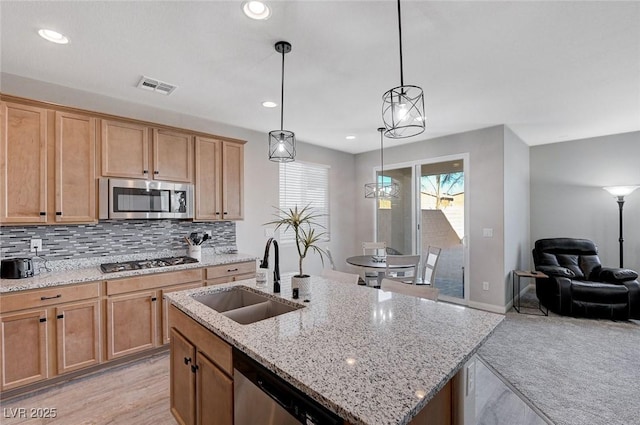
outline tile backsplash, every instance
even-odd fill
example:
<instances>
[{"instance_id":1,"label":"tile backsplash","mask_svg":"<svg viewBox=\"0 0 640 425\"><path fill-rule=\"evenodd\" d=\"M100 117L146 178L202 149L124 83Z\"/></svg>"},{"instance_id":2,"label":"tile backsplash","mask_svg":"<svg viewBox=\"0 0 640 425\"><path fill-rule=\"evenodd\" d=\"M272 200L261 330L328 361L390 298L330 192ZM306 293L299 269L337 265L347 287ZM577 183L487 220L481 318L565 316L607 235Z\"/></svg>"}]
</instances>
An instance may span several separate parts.
<instances>
[{"instance_id":1,"label":"tile backsplash","mask_svg":"<svg viewBox=\"0 0 640 425\"><path fill-rule=\"evenodd\" d=\"M97 224L36 226L16 226L0 227L0 258L33 257L34 253L30 252L30 240L34 238L42 239L43 250L37 253L50 260L71 260L95 257L107 257L116 255L149 254L161 251L186 249L187 244L183 238L193 232L197 232L201 235L209 229L213 237L202 245L206 248L236 249L236 241L235 222L194 223L189 221L171 220L106 220Z\"/></svg>"}]
</instances>

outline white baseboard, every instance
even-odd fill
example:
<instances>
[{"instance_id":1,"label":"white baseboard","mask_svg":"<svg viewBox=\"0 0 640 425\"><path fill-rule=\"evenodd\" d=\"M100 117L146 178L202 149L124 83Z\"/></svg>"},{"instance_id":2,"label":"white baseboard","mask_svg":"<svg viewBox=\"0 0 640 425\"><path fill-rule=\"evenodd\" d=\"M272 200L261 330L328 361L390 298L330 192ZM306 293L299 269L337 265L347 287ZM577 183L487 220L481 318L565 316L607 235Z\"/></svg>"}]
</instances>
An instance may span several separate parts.
<instances>
[{"instance_id":1,"label":"white baseboard","mask_svg":"<svg viewBox=\"0 0 640 425\"><path fill-rule=\"evenodd\" d=\"M508 306L498 306L491 304L477 302L473 301L468 301L468 307L479 309L500 314L505 314L510 307Z\"/></svg>"}]
</instances>

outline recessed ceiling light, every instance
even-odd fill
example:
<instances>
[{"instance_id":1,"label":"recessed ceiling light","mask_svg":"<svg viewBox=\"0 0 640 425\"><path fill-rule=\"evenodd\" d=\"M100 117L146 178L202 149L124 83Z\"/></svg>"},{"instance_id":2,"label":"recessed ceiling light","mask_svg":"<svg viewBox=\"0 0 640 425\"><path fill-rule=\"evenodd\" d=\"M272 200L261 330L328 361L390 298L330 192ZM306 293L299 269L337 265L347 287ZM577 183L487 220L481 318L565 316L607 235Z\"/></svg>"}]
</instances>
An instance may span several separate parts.
<instances>
[{"instance_id":1,"label":"recessed ceiling light","mask_svg":"<svg viewBox=\"0 0 640 425\"><path fill-rule=\"evenodd\" d=\"M244 14L248 17L252 19L259 20L265 20L270 17L271 11L267 4L261 1L253 0L244 2L242 7Z\"/></svg>"},{"instance_id":2,"label":"recessed ceiling light","mask_svg":"<svg viewBox=\"0 0 640 425\"><path fill-rule=\"evenodd\" d=\"M349 140L353 140L356 139L356 136L352 135L348 135L350 136L346 136L345 139Z\"/></svg>"},{"instance_id":3,"label":"recessed ceiling light","mask_svg":"<svg viewBox=\"0 0 640 425\"><path fill-rule=\"evenodd\" d=\"M262 101L262 106L268 108L274 108L278 105L274 102L270 101L264 101L263 103Z\"/></svg>"},{"instance_id":4,"label":"recessed ceiling light","mask_svg":"<svg viewBox=\"0 0 640 425\"><path fill-rule=\"evenodd\" d=\"M49 41L59 44L65 44L69 43L69 39L62 34L52 30L46 29L41 29L37 32L41 37Z\"/></svg>"}]
</instances>

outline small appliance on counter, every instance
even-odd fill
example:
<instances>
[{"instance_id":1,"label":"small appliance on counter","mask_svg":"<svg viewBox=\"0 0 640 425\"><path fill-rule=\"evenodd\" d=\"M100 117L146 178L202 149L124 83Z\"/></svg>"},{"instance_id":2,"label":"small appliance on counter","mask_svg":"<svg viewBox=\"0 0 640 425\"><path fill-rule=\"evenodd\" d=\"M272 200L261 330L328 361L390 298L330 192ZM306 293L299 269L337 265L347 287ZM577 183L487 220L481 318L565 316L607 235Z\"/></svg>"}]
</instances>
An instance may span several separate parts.
<instances>
[{"instance_id":1,"label":"small appliance on counter","mask_svg":"<svg viewBox=\"0 0 640 425\"><path fill-rule=\"evenodd\" d=\"M13 258L11 259L2 259L0 266L0 274L2 279L18 279L32 277L34 276L34 270L32 258Z\"/></svg>"}]
</instances>

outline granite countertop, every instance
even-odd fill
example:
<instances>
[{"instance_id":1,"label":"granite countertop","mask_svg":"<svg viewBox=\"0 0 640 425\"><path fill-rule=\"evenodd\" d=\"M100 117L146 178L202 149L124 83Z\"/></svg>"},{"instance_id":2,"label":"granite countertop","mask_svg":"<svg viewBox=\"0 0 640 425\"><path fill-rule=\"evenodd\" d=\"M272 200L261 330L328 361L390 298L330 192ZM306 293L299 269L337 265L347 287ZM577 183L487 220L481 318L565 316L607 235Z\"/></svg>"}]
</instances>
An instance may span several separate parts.
<instances>
[{"instance_id":1,"label":"granite countertop","mask_svg":"<svg viewBox=\"0 0 640 425\"><path fill-rule=\"evenodd\" d=\"M0 294L5 293L63 285L131 277L150 274L184 270L240 262L256 260L256 256L245 254L218 254L210 250L202 250L202 261L188 264L110 273L103 273L98 265L83 267L81 262L79 268L47 272L43 272L33 278L15 279L0 279ZM160 259L162 256L153 256Z\"/></svg>"},{"instance_id":2,"label":"granite countertop","mask_svg":"<svg viewBox=\"0 0 640 425\"><path fill-rule=\"evenodd\" d=\"M290 274L282 277L280 294L272 294L272 286L257 289L254 279L166 294L173 304L207 328L352 424L407 424L464 365L505 316L441 302L436 302L361 286L335 282L313 275L311 295L292 300ZM305 307L292 312L246 325L239 324L196 301L194 295L223 291L239 285L281 297L288 303L299 303Z\"/></svg>"}]
</instances>

